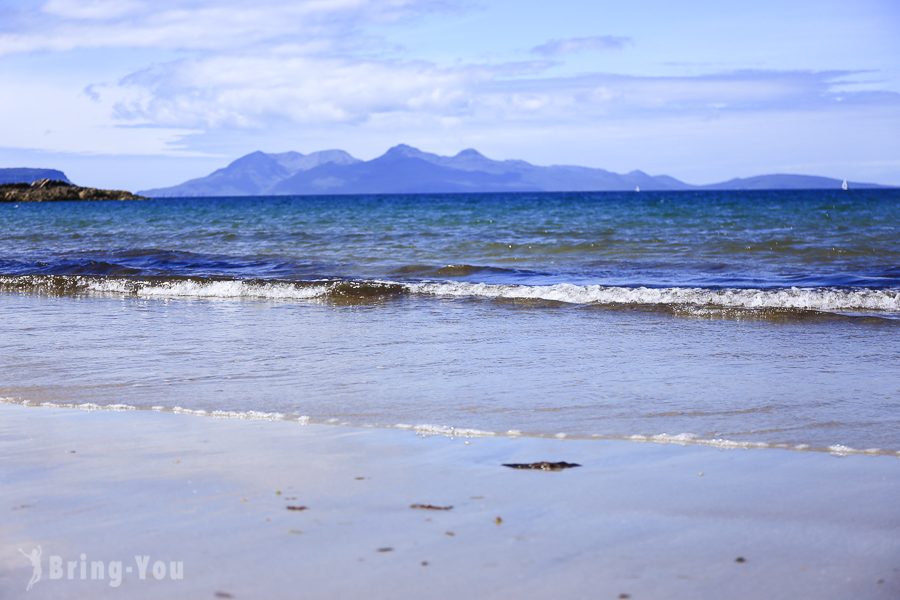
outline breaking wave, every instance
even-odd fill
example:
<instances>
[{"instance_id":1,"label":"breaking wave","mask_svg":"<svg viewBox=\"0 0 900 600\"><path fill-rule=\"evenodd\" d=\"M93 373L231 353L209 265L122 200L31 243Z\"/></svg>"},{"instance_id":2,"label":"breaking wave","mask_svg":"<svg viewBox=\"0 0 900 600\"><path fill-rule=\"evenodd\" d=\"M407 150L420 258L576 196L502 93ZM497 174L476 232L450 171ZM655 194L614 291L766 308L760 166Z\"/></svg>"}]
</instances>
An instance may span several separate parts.
<instances>
[{"instance_id":1,"label":"breaking wave","mask_svg":"<svg viewBox=\"0 0 900 600\"><path fill-rule=\"evenodd\" d=\"M702 307L752 309L787 309L817 311L871 311L900 312L900 289L832 288L721 289L674 287L660 288L562 284L543 286L505 285L455 282L410 284L416 293L444 296L466 296L526 300L538 300L572 304L595 305L686 305Z\"/></svg>"},{"instance_id":2,"label":"breaking wave","mask_svg":"<svg viewBox=\"0 0 900 600\"><path fill-rule=\"evenodd\" d=\"M302 281L255 279L227 279L180 277L112 277L77 275L0 275L0 291L52 295L121 295L148 298L201 298L287 300L291 301L316 300L339 302L362 303L409 295L418 296L503 300L608 307L634 307L703 310L781 311L864 314L893 318L900 316L900 288L850 288L828 287L806 288L799 287L756 289L751 288L637 287L568 284L532 285L429 281L421 282L405 282L370 280L316 280Z\"/></svg>"}]
</instances>

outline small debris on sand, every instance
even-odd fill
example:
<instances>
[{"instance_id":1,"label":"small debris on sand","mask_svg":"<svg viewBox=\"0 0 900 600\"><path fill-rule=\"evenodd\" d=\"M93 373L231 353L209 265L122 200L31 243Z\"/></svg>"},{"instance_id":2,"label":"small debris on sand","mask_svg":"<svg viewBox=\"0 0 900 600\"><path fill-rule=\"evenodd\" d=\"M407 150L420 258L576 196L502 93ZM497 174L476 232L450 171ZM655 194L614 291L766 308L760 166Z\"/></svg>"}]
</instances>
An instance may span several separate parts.
<instances>
[{"instance_id":1,"label":"small debris on sand","mask_svg":"<svg viewBox=\"0 0 900 600\"><path fill-rule=\"evenodd\" d=\"M292 511L303 511L308 510L308 506L296 505L288 505L285 509Z\"/></svg>"},{"instance_id":2,"label":"small debris on sand","mask_svg":"<svg viewBox=\"0 0 900 600\"><path fill-rule=\"evenodd\" d=\"M213 595L217 598L229 599L234 597L233 595L227 592L219 591L218 591Z\"/></svg>"},{"instance_id":3,"label":"small debris on sand","mask_svg":"<svg viewBox=\"0 0 900 600\"><path fill-rule=\"evenodd\" d=\"M415 509L430 510L447 511L452 509L453 505L441 506L429 504L422 504L416 503L410 505L410 508Z\"/></svg>"},{"instance_id":4,"label":"small debris on sand","mask_svg":"<svg viewBox=\"0 0 900 600\"><path fill-rule=\"evenodd\" d=\"M454 535L456 534L452 531L446 531L445 534L446 535L450 537L456 536Z\"/></svg>"},{"instance_id":5,"label":"small debris on sand","mask_svg":"<svg viewBox=\"0 0 900 600\"><path fill-rule=\"evenodd\" d=\"M618 597L621 600L626 600L631 598L630 594L626 593L620 593Z\"/></svg>"},{"instance_id":6,"label":"small debris on sand","mask_svg":"<svg viewBox=\"0 0 900 600\"><path fill-rule=\"evenodd\" d=\"M357 476L356 478L355 476L355 480L364 480L367 478L363 476Z\"/></svg>"},{"instance_id":7,"label":"small debris on sand","mask_svg":"<svg viewBox=\"0 0 900 600\"><path fill-rule=\"evenodd\" d=\"M494 521L496 525L500 525L503 523L503 519L499 516L497 516Z\"/></svg>"},{"instance_id":8,"label":"small debris on sand","mask_svg":"<svg viewBox=\"0 0 900 600\"><path fill-rule=\"evenodd\" d=\"M382 547L377 549L377 552L381 553L392 552L394 549L391 547Z\"/></svg>"},{"instance_id":9,"label":"small debris on sand","mask_svg":"<svg viewBox=\"0 0 900 600\"><path fill-rule=\"evenodd\" d=\"M736 563L745 563L747 559L742 556L738 556L735 560Z\"/></svg>"},{"instance_id":10,"label":"small debris on sand","mask_svg":"<svg viewBox=\"0 0 900 600\"><path fill-rule=\"evenodd\" d=\"M506 463L502 465L509 468L525 470L559 471L565 469L579 467L582 465L576 463L560 462L554 462L540 461L542 462L528 463Z\"/></svg>"},{"instance_id":11,"label":"small debris on sand","mask_svg":"<svg viewBox=\"0 0 900 600\"><path fill-rule=\"evenodd\" d=\"M429 564L429 562L427 561L421 561L421 566L428 566Z\"/></svg>"}]
</instances>

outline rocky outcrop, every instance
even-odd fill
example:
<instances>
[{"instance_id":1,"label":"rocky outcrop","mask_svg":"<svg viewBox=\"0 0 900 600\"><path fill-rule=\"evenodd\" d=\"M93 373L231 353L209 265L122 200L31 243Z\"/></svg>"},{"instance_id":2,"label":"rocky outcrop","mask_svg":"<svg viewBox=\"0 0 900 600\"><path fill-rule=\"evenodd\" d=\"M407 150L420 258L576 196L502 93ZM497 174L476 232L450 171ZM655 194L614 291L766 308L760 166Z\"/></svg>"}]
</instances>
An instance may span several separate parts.
<instances>
[{"instance_id":1,"label":"rocky outcrop","mask_svg":"<svg viewBox=\"0 0 900 600\"><path fill-rule=\"evenodd\" d=\"M19 183L0 185L0 202L41 202L79 200L139 200L144 198L127 191L119 190L108 190L76 186L66 181L46 179L40 179L30 183Z\"/></svg>"}]
</instances>

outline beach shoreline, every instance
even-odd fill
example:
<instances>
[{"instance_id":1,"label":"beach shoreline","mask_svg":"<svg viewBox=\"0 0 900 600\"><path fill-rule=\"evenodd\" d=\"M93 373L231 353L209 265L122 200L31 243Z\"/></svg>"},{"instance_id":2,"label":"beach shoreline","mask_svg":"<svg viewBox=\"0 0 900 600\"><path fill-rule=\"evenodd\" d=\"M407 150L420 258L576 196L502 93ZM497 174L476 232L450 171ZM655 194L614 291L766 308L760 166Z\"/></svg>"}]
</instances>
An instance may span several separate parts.
<instances>
[{"instance_id":1,"label":"beach shoreline","mask_svg":"<svg viewBox=\"0 0 900 600\"><path fill-rule=\"evenodd\" d=\"M900 492L900 460L887 456L843 456L772 449L740 450L613 441L526 438L421 436L411 432L280 422L206 418L148 411L88 411L0 404L1 509L6 511L0 555L0 596L23 597L33 570L22 554L40 545L45 560L43 577L28 594L28 598L127 597L149 598L256 597L444 597L739 598L894 598L900 589L900 513L894 503ZM114 587L108 570L102 580L67 576L53 579L49 559L131 565L137 556L183 566L183 578L140 579L135 570ZM583 466L556 472L509 469L503 464L561 460Z\"/></svg>"}]
</instances>

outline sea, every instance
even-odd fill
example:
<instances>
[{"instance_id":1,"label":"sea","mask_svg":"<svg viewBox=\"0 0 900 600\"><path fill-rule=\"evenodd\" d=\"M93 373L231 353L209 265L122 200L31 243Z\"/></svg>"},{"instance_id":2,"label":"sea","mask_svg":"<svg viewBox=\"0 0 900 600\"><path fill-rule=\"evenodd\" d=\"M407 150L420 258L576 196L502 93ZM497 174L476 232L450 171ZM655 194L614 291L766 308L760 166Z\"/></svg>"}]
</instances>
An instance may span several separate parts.
<instances>
[{"instance_id":1,"label":"sea","mask_svg":"<svg viewBox=\"0 0 900 600\"><path fill-rule=\"evenodd\" d=\"M0 397L4 402L98 410L168 411L215 418L269 419L338 426L409 429L422 435L529 436L685 444L900 456L900 190L475 194L205 198L0 204Z\"/></svg>"}]
</instances>

